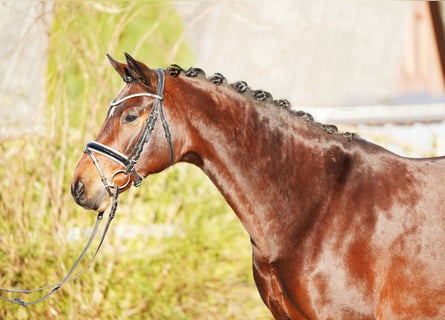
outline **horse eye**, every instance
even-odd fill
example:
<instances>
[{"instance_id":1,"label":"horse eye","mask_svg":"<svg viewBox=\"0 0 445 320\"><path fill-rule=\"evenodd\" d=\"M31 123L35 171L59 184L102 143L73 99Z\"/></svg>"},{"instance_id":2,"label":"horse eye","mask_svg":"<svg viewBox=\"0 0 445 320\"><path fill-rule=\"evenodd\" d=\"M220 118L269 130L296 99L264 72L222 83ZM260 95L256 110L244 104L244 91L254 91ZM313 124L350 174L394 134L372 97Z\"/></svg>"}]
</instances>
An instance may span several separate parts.
<instances>
[{"instance_id":1,"label":"horse eye","mask_svg":"<svg viewBox=\"0 0 445 320\"><path fill-rule=\"evenodd\" d=\"M136 120L137 118L137 116L132 114L127 114L124 118L124 122L129 123L130 123Z\"/></svg>"}]
</instances>

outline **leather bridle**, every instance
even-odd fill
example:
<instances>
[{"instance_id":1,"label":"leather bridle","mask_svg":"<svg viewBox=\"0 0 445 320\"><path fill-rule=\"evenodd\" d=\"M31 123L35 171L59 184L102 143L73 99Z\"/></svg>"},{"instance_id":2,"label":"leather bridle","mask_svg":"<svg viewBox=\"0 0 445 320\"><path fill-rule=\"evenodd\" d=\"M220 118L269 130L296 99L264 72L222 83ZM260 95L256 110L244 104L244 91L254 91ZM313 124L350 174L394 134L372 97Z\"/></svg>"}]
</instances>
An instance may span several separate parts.
<instances>
[{"instance_id":1,"label":"leather bridle","mask_svg":"<svg viewBox=\"0 0 445 320\"><path fill-rule=\"evenodd\" d=\"M164 88L164 74L162 70L156 69L158 77L158 86L156 94L145 92L132 94L112 102L111 107L116 106L127 100L137 97L151 97L157 100L148 117L145 124L133 149L129 156L123 154L110 147L95 141L88 142L84 152L90 156L97 169L103 183L107 191L112 197L112 203L107 223L99 242L96 250L88 263L81 271L76 274L73 273L84 257L92 242L98 230L99 224L103 217L104 212L99 212L97 216L96 222L87 243L79 256L64 278L60 282L48 285L35 289L0 288L0 292L6 292L20 294L26 294L48 290L48 293L37 299L30 301L25 301L20 298L11 299L0 295L0 300L24 306L34 305L46 299L60 289L64 284L77 278L85 272L92 263L103 243L118 206L118 199L119 191L125 188L130 181L129 175L133 175L133 182L136 187L140 185L143 179L136 171L135 166L140 156L145 145L150 139L152 133L159 113L168 143L170 150L170 160L173 164L173 150L170 131L163 112L162 95ZM122 165L125 168L114 172L109 182L103 172L99 162L94 153L99 153ZM119 174L124 174L128 176L127 182L123 185L119 186L114 185L113 181L114 177Z\"/></svg>"},{"instance_id":2,"label":"leather bridle","mask_svg":"<svg viewBox=\"0 0 445 320\"><path fill-rule=\"evenodd\" d=\"M130 175L133 176L133 183L136 188L142 183L143 178L136 171L135 166L143 150L145 144L149 142L152 133L159 113L170 150L170 163L173 163L173 149L170 131L163 110L163 94L165 79L163 70L155 69L158 77L158 85L156 94L145 92L132 94L111 102L110 107L114 107L130 99L138 97L151 97L157 100L148 117L138 139L135 144L131 153L127 156L112 148L96 141L92 141L88 143L84 151L89 155L97 169L102 182L109 195L113 195L112 188L125 189L130 181ZM124 168L114 172L110 180L107 179L102 170L99 162L94 153L99 153L116 162ZM120 174L127 175L128 179L123 185L118 186L114 185L113 179Z\"/></svg>"}]
</instances>

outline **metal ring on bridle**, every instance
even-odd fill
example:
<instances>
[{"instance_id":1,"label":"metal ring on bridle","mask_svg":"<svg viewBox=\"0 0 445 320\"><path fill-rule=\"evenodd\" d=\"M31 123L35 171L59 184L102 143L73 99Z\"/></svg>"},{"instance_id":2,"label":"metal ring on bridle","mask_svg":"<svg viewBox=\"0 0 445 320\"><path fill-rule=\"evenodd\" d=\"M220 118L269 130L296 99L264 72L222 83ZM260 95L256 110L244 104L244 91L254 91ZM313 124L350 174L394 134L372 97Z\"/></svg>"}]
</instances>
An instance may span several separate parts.
<instances>
[{"instance_id":1,"label":"metal ring on bridle","mask_svg":"<svg viewBox=\"0 0 445 320\"><path fill-rule=\"evenodd\" d=\"M111 177L111 186L116 188L120 191L124 189L128 186L131 181L131 179L129 173L124 170L117 170ZM120 174L124 174L127 178L126 182L123 185L119 186L114 183L114 178Z\"/></svg>"}]
</instances>

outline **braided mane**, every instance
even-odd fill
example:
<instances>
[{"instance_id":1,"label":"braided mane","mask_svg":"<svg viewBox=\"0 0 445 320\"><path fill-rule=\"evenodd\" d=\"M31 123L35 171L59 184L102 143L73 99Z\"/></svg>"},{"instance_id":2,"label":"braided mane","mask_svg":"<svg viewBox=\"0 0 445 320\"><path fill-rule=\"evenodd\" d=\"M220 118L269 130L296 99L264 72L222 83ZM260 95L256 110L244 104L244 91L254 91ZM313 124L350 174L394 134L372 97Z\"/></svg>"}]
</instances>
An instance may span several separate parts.
<instances>
[{"instance_id":1,"label":"braided mane","mask_svg":"<svg viewBox=\"0 0 445 320\"><path fill-rule=\"evenodd\" d=\"M167 70L168 74L173 77L178 77L181 73L188 77L197 77L209 81L215 85L228 85L241 94L247 94L257 101L262 102L269 103L279 108L287 110L291 114L307 122L310 122L322 129L329 134L341 135L345 137L350 141L358 137L355 133L347 132L339 132L338 128L334 125L315 122L313 116L310 114L301 110L297 111L293 109L291 103L286 99L279 99L275 100L269 92L262 90L252 90L245 81L238 81L229 85L226 78L221 73L217 73L207 78L205 71L199 68L192 67L186 70L175 64L172 64Z\"/></svg>"}]
</instances>

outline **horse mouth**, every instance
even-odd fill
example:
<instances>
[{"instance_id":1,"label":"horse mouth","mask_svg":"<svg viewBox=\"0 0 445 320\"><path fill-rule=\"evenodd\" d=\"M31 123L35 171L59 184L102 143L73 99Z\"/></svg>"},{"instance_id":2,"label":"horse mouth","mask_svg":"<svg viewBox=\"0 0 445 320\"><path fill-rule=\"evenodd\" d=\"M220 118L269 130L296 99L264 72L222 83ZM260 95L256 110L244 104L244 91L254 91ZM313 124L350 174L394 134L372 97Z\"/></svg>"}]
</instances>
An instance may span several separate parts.
<instances>
[{"instance_id":1,"label":"horse mouth","mask_svg":"<svg viewBox=\"0 0 445 320\"><path fill-rule=\"evenodd\" d=\"M109 206L111 197L106 197L101 203L96 206L93 210L97 212L104 212L108 207Z\"/></svg>"}]
</instances>

